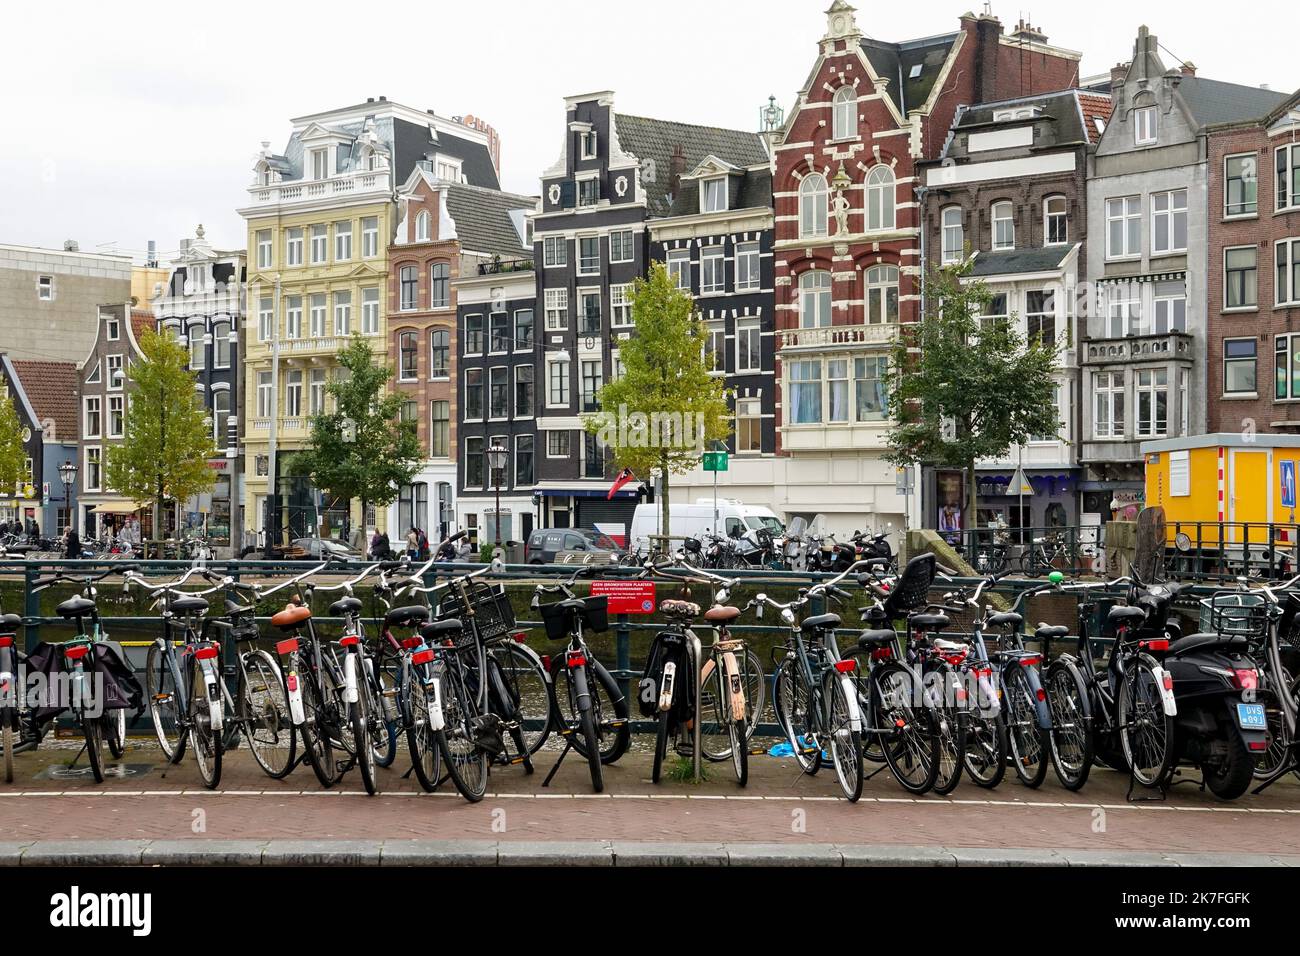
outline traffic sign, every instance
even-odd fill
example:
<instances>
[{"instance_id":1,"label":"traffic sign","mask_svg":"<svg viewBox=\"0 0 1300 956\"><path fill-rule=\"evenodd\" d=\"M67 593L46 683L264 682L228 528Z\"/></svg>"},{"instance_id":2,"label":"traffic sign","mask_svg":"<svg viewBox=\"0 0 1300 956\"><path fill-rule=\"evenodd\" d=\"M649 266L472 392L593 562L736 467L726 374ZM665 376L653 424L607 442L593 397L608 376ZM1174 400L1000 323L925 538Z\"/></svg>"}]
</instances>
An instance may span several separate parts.
<instances>
[{"instance_id":1,"label":"traffic sign","mask_svg":"<svg viewBox=\"0 0 1300 956\"><path fill-rule=\"evenodd\" d=\"M703 470L706 472L724 472L728 471L729 461L727 452L723 451L715 451L711 452L705 452L703 456Z\"/></svg>"},{"instance_id":2,"label":"traffic sign","mask_svg":"<svg viewBox=\"0 0 1300 956\"><path fill-rule=\"evenodd\" d=\"M1283 460L1279 462L1280 468L1282 507L1287 508L1296 508L1296 462L1291 460Z\"/></svg>"},{"instance_id":3,"label":"traffic sign","mask_svg":"<svg viewBox=\"0 0 1300 956\"><path fill-rule=\"evenodd\" d=\"M1033 496L1035 492L1023 469L1018 467L1008 484L1005 494L1013 497L1021 495L1026 495Z\"/></svg>"}]
</instances>

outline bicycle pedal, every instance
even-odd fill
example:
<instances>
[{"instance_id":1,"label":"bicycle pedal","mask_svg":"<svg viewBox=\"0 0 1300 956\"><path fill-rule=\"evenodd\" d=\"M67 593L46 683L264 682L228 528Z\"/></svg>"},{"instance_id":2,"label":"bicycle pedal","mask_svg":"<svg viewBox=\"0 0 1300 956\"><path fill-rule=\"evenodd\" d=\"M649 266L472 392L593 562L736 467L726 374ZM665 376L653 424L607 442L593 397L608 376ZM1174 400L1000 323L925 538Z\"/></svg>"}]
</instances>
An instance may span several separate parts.
<instances>
[{"instance_id":1,"label":"bicycle pedal","mask_svg":"<svg viewBox=\"0 0 1300 956\"><path fill-rule=\"evenodd\" d=\"M519 756L521 757L510 758L508 762L510 766L511 765L518 765L526 762L528 758L523 756Z\"/></svg>"}]
</instances>

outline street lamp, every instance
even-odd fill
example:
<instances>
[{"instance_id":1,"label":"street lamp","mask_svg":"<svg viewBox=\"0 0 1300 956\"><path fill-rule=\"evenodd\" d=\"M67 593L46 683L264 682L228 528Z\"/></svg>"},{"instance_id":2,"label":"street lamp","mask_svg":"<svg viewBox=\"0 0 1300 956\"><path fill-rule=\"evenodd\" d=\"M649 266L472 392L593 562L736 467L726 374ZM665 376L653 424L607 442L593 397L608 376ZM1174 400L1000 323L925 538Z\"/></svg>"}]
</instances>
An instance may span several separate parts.
<instances>
[{"instance_id":1,"label":"street lamp","mask_svg":"<svg viewBox=\"0 0 1300 956\"><path fill-rule=\"evenodd\" d=\"M507 464L508 458L508 449L494 443L486 452L492 473L495 496L495 545L499 549L502 543L501 536L500 507L500 490L501 476Z\"/></svg>"},{"instance_id":2,"label":"street lamp","mask_svg":"<svg viewBox=\"0 0 1300 956\"><path fill-rule=\"evenodd\" d=\"M78 466L70 460L61 464L57 469L64 488L64 499L67 512L67 521L65 530L71 529L73 524L73 516L71 510L70 487L74 486L78 472Z\"/></svg>"}]
</instances>

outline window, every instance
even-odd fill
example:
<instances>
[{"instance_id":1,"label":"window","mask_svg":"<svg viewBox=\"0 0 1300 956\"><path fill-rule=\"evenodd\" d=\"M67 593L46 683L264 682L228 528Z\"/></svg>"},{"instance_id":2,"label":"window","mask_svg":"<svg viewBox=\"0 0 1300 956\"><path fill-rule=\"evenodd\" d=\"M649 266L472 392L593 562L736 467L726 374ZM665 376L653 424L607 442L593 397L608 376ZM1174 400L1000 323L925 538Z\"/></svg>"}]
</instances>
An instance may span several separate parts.
<instances>
[{"instance_id":1,"label":"window","mask_svg":"<svg viewBox=\"0 0 1300 956\"><path fill-rule=\"evenodd\" d=\"M601 328L601 298L599 290L579 290L579 332L584 335L599 335Z\"/></svg>"},{"instance_id":2,"label":"window","mask_svg":"<svg viewBox=\"0 0 1300 956\"><path fill-rule=\"evenodd\" d=\"M711 369L717 371L724 371L726 367L725 356L725 323L722 319L706 323L705 355L711 358Z\"/></svg>"},{"instance_id":3,"label":"window","mask_svg":"<svg viewBox=\"0 0 1300 956\"><path fill-rule=\"evenodd\" d=\"M108 378L107 387L111 390L120 390L124 384L124 357L120 355L107 355L106 363Z\"/></svg>"},{"instance_id":4,"label":"window","mask_svg":"<svg viewBox=\"0 0 1300 956\"><path fill-rule=\"evenodd\" d=\"M99 492L102 486L101 449L97 447L87 447L85 450L86 456L85 491L90 492Z\"/></svg>"},{"instance_id":5,"label":"window","mask_svg":"<svg viewBox=\"0 0 1300 956\"><path fill-rule=\"evenodd\" d=\"M1135 374L1135 395L1137 411L1136 432L1139 437L1158 437L1166 435L1168 418L1168 373L1166 369L1138 369Z\"/></svg>"},{"instance_id":6,"label":"window","mask_svg":"<svg viewBox=\"0 0 1300 956\"><path fill-rule=\"evenodd\" d=\"M1142 320L1140 290L1135 283L1116 283L1109 288L1106 295L1107 309L1107 337L1114 339L1123 338L1129 335L1140 335L1145 333Z\"/></svg>"},{"instance_id":7,"label":"window","mask_svg":"<svg viewBox=\"0 0 1300 956\"><path fill-rule=\"evenodd\" d=\"M736 322L736 372L760 372L762 367L761 350L761 325L758 319L743 319Z\"/></svg>"},{"instance_id":8,"label":"window","mask_svg":"<svg viewBox=\"0 0 1300 956\"><path fill-rule=\"evenodd\" d=\"M447 262L437 262L432 264L430 274L430 309L443 309L449 306L449 280L450 268Z\"/></svg>"},{"instance_id":9,"label":"window","mask_svg":"<svg viewBox=\"0 0 1300 956\"><path fill-rule=\"evenodd\" d=\"M456 183L461 182L462 179L460 162L453 162L442 159L439 159L436 169L436 178L443 181Z\"/></svg>"},{"instance_id":10,"label":"window","mask_svg":"<svg viewBox=\"0 0 1300 956\"><path fill-rule=\"evenodd\" d=\"M473 314L465 316L464 344L464 354L469 355L482 354L483 348L484 318L482 314Z\"/></svg>"},{"instance_id":11,"label":"window","mask_svg":"<svg viewBox=\"0 0 1300 956\"><path fill-rule=\"evenodd\" d=\"M735 404L736 414L736 450L738 454L760 453L762 449L761 434L761 401L752 399L738 399Z\"/></svg>"},{"instance_id":12,"label":"window","mask_svg":"<svg viewBox=\"0 0 1300 956\"><path fill-rule=\"evenodd\" d=\"M674 281L677 288L689 291L691 287L690 264L690 255L689 250L675 250L667 253L667 268L669 275Z\"/></svg>"},{"instance_id":13,"label":"window","mask_svg":"<svg viewBox=\"0 0 1300 956\"><path fill-rule=\"evenodd\" d=\"M418 337L416 331L404 331L398 336L400 361L399 366L399 381L416 381L418 374Z\"/></svg>"},{"instance_id":14,"label":"window","mask_svg":"<svg viewBox=\"0 0 1300 956\"><path fill-rule=\"evenodd\" d=\"M86 384L98 384L101 380L101 363L96 361L86 378ZM7 395L7 386L0 385L0 397Z\"/></svg>"},{"instance_id":15,"label":"window","mask_svg":"<svg viewBox=\"0 0 1300 956\"><path fill-rule=\"evenodd\" d=\"M287 372L285 393L286 399L285 416L291 418L296 418L302 415L303 409L303 371L294 369Z\"/></svg>"},{"instance_id":16,"label":"window","mask_svg":"<svg viewBox=\"0 0 1300 956\"><path fill-rule=\"evenodd\" d=\"M761 288L760 257L760 245L756 242L746 242L737 244L735 253L736 259L735 288L736 292L757 290Z\"/></svg>"},{"instance_id":17,"label":"window","mask_svg":"<svg viewBox=\"0 0 1300 956\"><path fill-rule=\"evenodd\" d=\"M308 398L309 414L314 416L324 414L325 410L326 388L326 370L319 368L314 368L309 371L308 392Z\"/></svg>"},{"instance_id":18,"label":"window","mask_svg":"<svg viewBox=\"0 0 1300 956\"><path fill-rule=\"evenodd\" d=\"M286 230L286 250L285 261L287 266L300 266L303 262L303 230L299 226Z\"/></svg>"},{"instance_id":19,"label":"window","mask_svg":"<svg viewBox=\"0 0 1300 956\"><path fill-rule=\"evenodd\" d=\"M1257 347L1255 338L1246 339L1225 339L1223 345L1223 390L1225 394L1255 393L1257 389Z\"/></svg>"},{"instance_id":20,"label":"window","mask_svg":"<svg viewBox=\"0 0 1300 956\"><path fill-rule=\"evenodd\" d=\"M823 237L827 235L828 208L829 194L826 179L820 174L814 173L805 177L800 184L799 193L800 237L805 238Z\"/></svg>"},{"instance_id":21,"label":"window","mask_svg":"<svg viewBox=\"0 0 1300 956\"><path fill-rule=\"evenodd\" d=\"M1135 145L1150 145L1157 143L1157 130L1158 120L1156 107L1151 106L1133 110Z\"/></svg>"},{"instance_id":22,"label":"window","mask_svg":"<svg viewBox=\"0 0 1300 956\"><path fill-rule=\"evenodd\" d=\"M600 270L600 252L598 236L590 236L586 237L579 237L578 242L579 258L577 271L579 275L598 275Z\"/></svg>"},{"instance_id":23,"label":"window","mask_svg":"<svg viewBox=\"0 0 1300 956\"><path fill-rule=\"evenodd\" d=\"M543 239L543 265L547 268L567 266L567 240L560 236L550 236Z\"/></svg>"},{"instance_id":24,"label":"window","mask_svg":"<svg viewBox=\"0 0 1300 956\"><path fill-rule=\"evenodd\" d=\"M1279 400L1292 399L1300 399L1300 336L1280 335L1275 338L1275 398Z\"/></svg>"},{"instance_id":25,"label":"window","mask_svg":"<svg viewBox=\"0 0 1300 956\"><path fill-rule=\"evenodd\" d=\"M1256 248L1252 247L1227 248L1224 252L1224 310L1257 308L1257 267Z\"/></svg>"},{"instance_id":26,"label":"window","mask_svg":"<svg viewBox=\"0 0 1300 956\"><path fill-rule=\"evenodd\" d=\"M514 312L514 349L519 350L531 350L534 345L534 328L535 324L534 313L533 309L521 309Z\"/></svg>"},{"instance_id":27,"label":"window","mask_svg":"<svg viewBox=\"0 0 1300 956\"><path fill-rule=\"evenodd\" d=\"M472 368L465 371L465 420L483 420L483 385L484 373L482 368Z\"/></svg>"},{"instance_id":28,"label":"window","mask_svg":"<svg viewBox=\"0 0 1300 956\"><path fill-rule=\"evenodd\" d=\"M583 432L582 461L582 476L586 478L605 478L605 466L607 451L602 445L598 443L597 436Z\"/></svg>"},{"instance_id":29,"label":"window","mask_svg":"<svg viewBox=\"0 0 1300 956\"><path fill-rule=\"evenodd\" d=\"M1289 304L1300 304L1300 238L1293 238L1279 241L1275 247L1276 271L1275 300L1278 305Z\"/></svg>"},{"instance_id":30,"label":"window","mask_svg":"<svg viewBox=\"0 0 1300 956\"><path fill-rule=\"evenodd\" d=\"M349 261L352 257L352 223L348 221L342 221L334 223L335 248L335 261Z\"/></svg>"},{"instance_id":31,"label":"window","mask_svg":"<svg viewBox=\"0 0 1300 956\"><path fill-rule=\"evenodd\" d=\"M309 302L310 335L315 338L325 337L326 331L326 324L327 308L326 295L322 293L310 295Z\"/></svg>"},{"instance_id":32,"label":"window","mask_svg":"<svg viewBox=\"0 0 1300 956\"><path fill-rule=\"evenodd\" d=\"M413 265L406 265L399 268L399 293L400 311L410 311L418 309L418 274L417 267Z\"/></svg>"},{"instance_id":33,"label":"window","mask_svg":"<svg viewBox=\"0 0 1300 956\"><path fill-rule=\"evenodd\" d=\"M877 422L885 420L888 410L887 381L888 358L883 355L854 359L855 419L859 422Z\"/></svg>"},{"instance_id":34,"label":"window","mask_svg":"<svg viewBox=\"0 0 1300 956\"><path fill-rule=\"evenodd\" d=\"M1224 215L1228 217L1256 215L1258 210L1258 167L1257 157L1252 154L1225 157L1225 166Z\"/></svg>"},{"instance_id":35,"label":"window","mask_svg":"<svg viewBox=\"0 0 1300 956\"><path fill-rule=\"evenodd\" d=\"M580 363L582 411L590 412L599 410L597 395L603 383L603 366L600 359L594 360L585 360Z\"/></svg>"},{"instance_id":36,"label":"window","mask_svg":"<svg viewBox=\"0 0 1300 956\"><path fill-rule=\"evenodd\" d=\"M484 487L484 438L475 436L467 438L465 442L465 483L467 487Z\"/></svg>"},{"instance_id":37,"label":"window","mask_svg":"<svg viewBox=\"0 0 1300 956\"><path fill-rule=\"evenodd\" d=\"M449 340L449 333L447 329L437 328L430 331L430 379L448 378L450 353Z\"/></svg>"},{"instance_id":38,"label":"window","mask_svg":"<svg viewBox=\"0 0 1300 956\"><path fill-rule=\"evenodd\" d=\"M378 217L366 217L361 220L362 236L362 257L369 258L378 255L379 247Z\"/></svg>"},{"instance_id":39,"label":"window","mask_svg":"<svg viewBox=\"0 0 1300 956\"><path fill-rule=\"evenodd\" d=\"M596 205L599 200L599 179L594 177L577 180L578 206L583 207Z\"/></svg>"},{"instance_id":40,"label":"window","mask_svg":"<svg viewBox=\"0 0 1300 956\"><path fill-rule=\"evenodd\" d=\"M822 392L821 373L821 362L817 360L790 361L790 383L791 421L795 424L820 424L822 420L821 405Z\"/></svg>"},{"instance_id":41,"label":"window","mask_svg":"<svg viewBox=\"0 0 1300 956\"><path fill-rule=\"evenodd\" d=\"M511 344L510 317L507 312L498 312L489 314L489 351L493 353L501 353L509 351Z\"/></svg>"},{"instance_id":42,"label":"window","mask_svg":"<svg viewBox=\"0 0 1300 956\"><path fill-rule=\"evenodd\" d=\"M231 361L231 324L224 322L216 322L213 326L214 356L214 368L221 369L229 368Z\"/></svg>"},{"instance_id":43,"label":"window","mask_svg":"<svg viewBox=\"0 0 1300 956\"><path fill-rule=\"evenodd\" d=\"M218 391L213 393L213 433L214 441L218 449L225 448L228 438L227 434L230 415L230 394L226 391Z\"/></svg>"},{"instance_id":44,"label":"window","mask_svg":"<svg viewBox=\"0 0 1300 956\"><path fill-rule=\"evenodd\" d=\"M1275 152L1276 184L1276 206L1278 210L1300 207L1300 143L1293 143L1281 147Z\"/></svg>"},{"instance_id":45,"label":"window","mask_svg":"<svg viewBox=\"0 0 1300 956\"><path fill-rule=\"evenodd\" d=\"M1015 228L1012 202L996 202L992 208L993 250L1009 250L1015 248Z\"/></svg>"},{"instance_id":46,"label":"window","mask_svg":"<svg viewBox=\"0 0 1300 956\"><path fill-rule=\"evenodd\" d=\"M868 324L889 324L898 322L898 295L899 271L897 267L888 265L877 265L867 270L865 277L865 288L867 319Z\"/></svg>"},{"instance_id":47,"label":"window","mask_svg":"<svg viewBox=\"0 0 1300 956\"><path fill-rule=\"evenodd\" d=\"M272 387L272 372L266 371L257 373L257 417L264 419L269 418L272 413L273 396Z\"/></svg>"},{"instance_id":48,"label":"window","mask_svg":"<svg viewBox=\"0 0 1300 956\"><path fill-rule=\"evenodd\" d=\"M272 267L272 234L270 229L256 231L257 263L258 267L263 269Z\"/></svg>"},{"instance_id":49,"label":"window","mask_svg":"<svg viewBox=\"0 0 1300 956\"><path fill-rule=\"evenodd\" d=\"M516 488L531 485L534 479L534 469L533 465L534 453L534 438L530 435L520 435L515 437L515 467L514 484Z\"/></svg>"},{"instance_id":50,"label":"window","mask_svg":"<svg viewBox=\"0 0 1300 956\"><path fill-rule=\"evenodd\" d=\"M704 247L701 251L701 294L720 293L725 291L725 267L724 248L720 245Z\"/></svg>"},{"instance_id":51,"label":"window","mask_svg":"<svg viewBox=\"0 0 1300 956\"><path fill-rule=\"evenodd\" d=\"M120 340L120 326L118 321L114 319L107 321L106 326L107 340L111 342Z\"/></svg>"},{"instance_id":52,"label":"window","mask_svg":"<svg viewBox=\"0 0 1300 956\"><path fill-rule=\"evenodd\" d=\"M630 301L628 299L630 284L610 285L611 322L612 326L627 326L633 324Z\"/></svg>"},{"instance_id":53,"label":"window","mask_svg":"<svg viewBox=\"0 0 1300 956\"><path fill-rule=\"evenodd\" d=\"M42 301L51 301L54 297L54 278L51 276L38 276L38 299Z\"/></svg>"},{"instance_id":54,"label":"window","mask_svg":"<svg viewBox=\"0 0 1300 956\"><path fill-rule=\"evenodd\" d=\"M1046 245L1068 244L1068 206L1066 196L1050 196L1044 202L1044 241Z\"/></svg>"},{"instance_id":55,"label":"window","mask_svg":"<svg viewBox=\"0 0 1300 956\"><path fill-rule=\"evenodd\" d=\"M849 419L849 384L848 377L849 359L833 359L827 361L827 421L831 423L846 423Z\"/></svg>"},{"instance_id":56,"label":"window","mask_svg":"<svg viewBox=\"0 0 1300 956\"><path fill-rule=\"evenodd\" d=\"M311 162L312 178L318 180L324 179L328 177L328 149L315 149L310 152Z\"/></svg>"},{"instance_id":57,"label":"window","mask_svg":"<svg viewBox=\"0 0 1300 956\"><path fill-rule=\"evenodd\" d=\"M557 407L566 407L569 403L569 361L553 361L548 363L548 406Z\"/></svg>"},{"instance_id":58,"label":"window","mask_svg":"<svg viewBox=\"0 0 1300 956\"><path fill-rule=\"evenodd\" d=\"M350 291L339 291L334 294L334 335L344 337L351 335L351 319L352 295Z\"/></svg>"},{"instance_id":59,"label":"window","mask_svg":"<svg viewBox=\"0 0 1300 956\"><path fill-rule=\"evenodd\" d=\"M728 208L727 195L727 181L725 177L703 180L700 184L700 213L710 213L724 211Z\"/></svg>"},{"instance_id":60,"label":"window","mask_svg":"<svg viewBox=\"0 0 1300 956\"><path fill-rule=\"evenodd\" d=\"M570 445L569 440L570 436L568 431L551 430L547 432L547 458L568 458Z\"/></svg>"},{"instance_id":61,"label":"window","mask_svg":"<svg viewBox=\"0 0 1300 956\"><path fill-rule=\"evenodd\" d=\"M1106 200L1107 239L1106 254L1107 259L1131 258L1140 256L1141 220L1141 198L1137 196Z\"/></svg>"},{"instance_id":62,"label":"window","mask_svg":"<svg viewBox=\"0 0 1300 956\"><path fill-rule=\"evenodd\" d=\"M534 367L530 365L517 365L514 370L515 380L515 404L514 413L517 418L531 418L534 413Z\"/></svg>"},{"instance_id":63,"label":"window","mask_svg":"<svg viewBox=\"0 0 1300 956\"><path fill-rule=\"evenodd\" d=\"M568 325L568 289L545 289L544 300L546 330L551 331L565 330Z\"/></svg>"},{"instance_id":64,"label":"window","mask_svg":"<svg viewBox=\"0 0 1300 956\"><path fill-rule=\"evenodd\" d=\"M489 417L493 419L507 419L509 415L509 369L503 366L497 366L489 369Z\"/></svg>"},{"instance_id":65,"label":"window","mask_svg":"<svg viewBox=\"0 0 1300 956\"><path fill-rule=\"evenodd\" d=\"M592 159L597 158L597 136L596 131L589 130L580 132L579 137L582 159Z\"/></svg>"},{"instance_id":66,"label":"window","mask_svg":"<svg viewBox=\"0 0 1300 956\"><path fill-rule=\"evenodd\" d=\"M613 231L609 235L609 259L610 263L631 262L634 258L633 232L629 230Z\"/></svg>"},{"instance_id":67,"label":"window","mask_svg":"<svg viewBox=\"0 0 1300 956\"><path fill-rule=\"evenodd\" d=\"M1094 382L1095 409L1094 420L1094 433L1096 438L1124 438L1125 420L1125 395L1124 374L1120 372L1102 372L1095 375Z\"/></svg>"},{"instance_id":68,"label":"window","mask_svg":"<svg viewBox=\"0 0 1300 956\"><path fill-rule=\"evenodd\" d=\"M450 413L449 408L451 404L447 401L431 401L430 406L430 457L444 458L449 456Z\"/></svg>"},{"instance_id":69,"label":"window","mask_svg":"<svg viewBox=\"0 0 1300 956\"><path fill-rule=\"evenodd\" d=\"M1186 331L1186 299L1184 295L1176 296L1160 296L1154 299L1154 334L1163 334Z\"/></svg>"},{"instance_id":70,"label":"window","mask_svg":"<svg viewBox=\"0 0 1300 956\"><path fill-rule=\"evenodd\" d=\"M984 306L984 312L978 317L982 327L995 323L1005 323L1009 318L1009 295L1004 292L997 292L990 295L988 302Z\"/></svg>"},{"instance_id":71,"label":"window","mask_svg":"<svg viewBox=\"0 0 1300 956\"><path fill-rule=\"evenodd\" d=\"M1180 189L1175 191L1152 194L1152 255L1175 252L1185 252L1187 248L1188 214L1187 209L1187 189Z\"/></svg>"},{"instance_id":72,"label":"window","mask_svg":"<svg viewBox=\"0 0 1300 956\"><path fill-rule=\"evenodd\" d=\"M415 242L427 242L431 239L430 216L427 210L422 210L416 215Z\"/></svg>"},{"instance_id":73,"label":"window","mask_svg":"<svg viewBox=\"0 0 1300 956\"><path fill-rule=\"evenodd\" d=\"M866 183L867 217L867 231L884 230L892 230L895 226L895 205L896 191L894 174L890 168L882 165L877 165L869 172Z\"/></svg>"},{"instance_id":74,"label":"window","mask_svg":"<svg viewBox=\"0 0 1300 956\"><path fill-rule=\"evenodd\" d=\"M189 342L190 360L189 365L192 370L203 370L206 366L206 350L203 327L195 325L189 329Z\"/></svg>"},{"instance_id":75,"label":"window","mask_svg":"<svg viewBox=\"0 0 1300 956\"><path fill-rule=\"evenodd\" d=\"M857 100L856 89L851 86L842 86L834 95L832 101L832 138L836 140L853 139L857 138Z\"/></svg>"},{"instance_id":76,"label":"window","mask_svg":"<svg viewBox=\"0 0 1300 956\"><path fill-rule=\"evenodd\" d=\"M951 206L944 209L941 214L942 224L942 264L953 264L962 261L965 255L964 230L961 207Z\"/></svg>"},{"instance_id":77,"label":"window","mask_svg":"<svg viewBox=\"0 0 1300 956\"><path fill-rule=\"evenodd\" d=\"M362 289L362 333L366 335L374 335L379 333L379 289L375 287Z\"/></svg>"},{"instance_id":78,"label":"window","mask_svg":"<svg viewBox=\"0 0 1300 956\"><path fill-rule=\"evenodd\" d=\"M831 274L823 270L813 270L803 273L799 278L800 302L800 327L811 328L829 326L831 322L832 297L831 292Z\"/></svg>"},{"instance_id":79,"label":"window","mask_svg":"<svg viewBox=\"0 0 1300 956\"><path fill-rule=\"evenodd\" d=\"M101 438L101 399L97 397L85 397L84 402L84 419L83 430L85 438Z\"/></svg>"},{"instance_id":80,"label":"window","mask_svg":"<svg viewBox=\"0 0 1300 956\"><path fill-rule=\"evenodd\" d=\"M266 342L272 340L274 317L272 299L268 297L262 297L259 302L258 321L258 329L259 341Z\"/></svg>"},{"instance_id":81,"label":"window","mask_svg":"<svg viewBox=\"0 0 1300 956\"><path fill-rule=\"evenodd\" d=\"M311 236L310 251L312 264L326 263L328 252L328 231L326 225L312 225L311 230Z\"/></svg>"},{"instance_id":82,"label":"window","mask_svg":"<svg viewBox=\"0 0 1300 956\"><path fill-rule=\"evenodd\" d=\"M1055 297L1052 293L1039 290L1032 290L1027 293L1026 302L1026 322L1027 338L1029 342L1040 341L1043 346L1054 347L1056 343Z\"/></svg>"}]
</instances>

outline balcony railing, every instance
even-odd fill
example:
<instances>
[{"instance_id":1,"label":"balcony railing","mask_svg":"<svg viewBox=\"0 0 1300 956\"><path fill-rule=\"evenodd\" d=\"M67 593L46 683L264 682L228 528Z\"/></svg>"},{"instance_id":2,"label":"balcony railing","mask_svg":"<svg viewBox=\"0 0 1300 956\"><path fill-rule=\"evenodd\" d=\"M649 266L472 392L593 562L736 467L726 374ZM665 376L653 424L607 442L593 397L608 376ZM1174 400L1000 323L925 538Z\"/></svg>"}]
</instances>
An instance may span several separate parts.
<instances>
[{"instance_id":1,"label":"balcony railing","mask_svg":"<svg viewBox=\"0 0 1300 956\"><path fill-rule=\"evenodd\" d=\"M835 325L818 327L781 330L780 351L800 350L822 350L834 348L864 348L891 344L896 339L899 327L895 324L872 324L868 325Z\"/></svg>"},{"instance_id":2,"label":"balcony railing","mask_svg":"<svg viewBox=\"0 0 1300 956\"><path fill-rule=\"evenodd\" d=\"M267 205L317 201L327 198L371 191L388 191L388 176L386 172L366 171L358 173L349 173L323 180L303 181L299 180L265 185L252 186L249 190L254 205Z\"/></svg>"},{"instance_id":3,"label":"balcony railing","mask_svg":"<svg viewBox=\"0 0 1300 956\"><path fill-rule=\"evenodd\" d=\"M519 272L534 272L534 265L532 259L519 259L521 260L503 261L495 260L490 262L478 263L478 274L482 276L489 275L514 273Z\"/></svg>"},{"instance_id":4,"label":"balcony railing","mask_svg":"<svg viewBox=\"0 0 1300 956\"><path fill-rule=\"evenodd\" d=\"M1153 361L1171 358L1191 362L1195 358L1194 340L1188 333L1172 332L1150 335L1131 336L1122 338L1089 338L1084 340L1082 363L1090 366Z\"/></svg>"}]
</instances>

